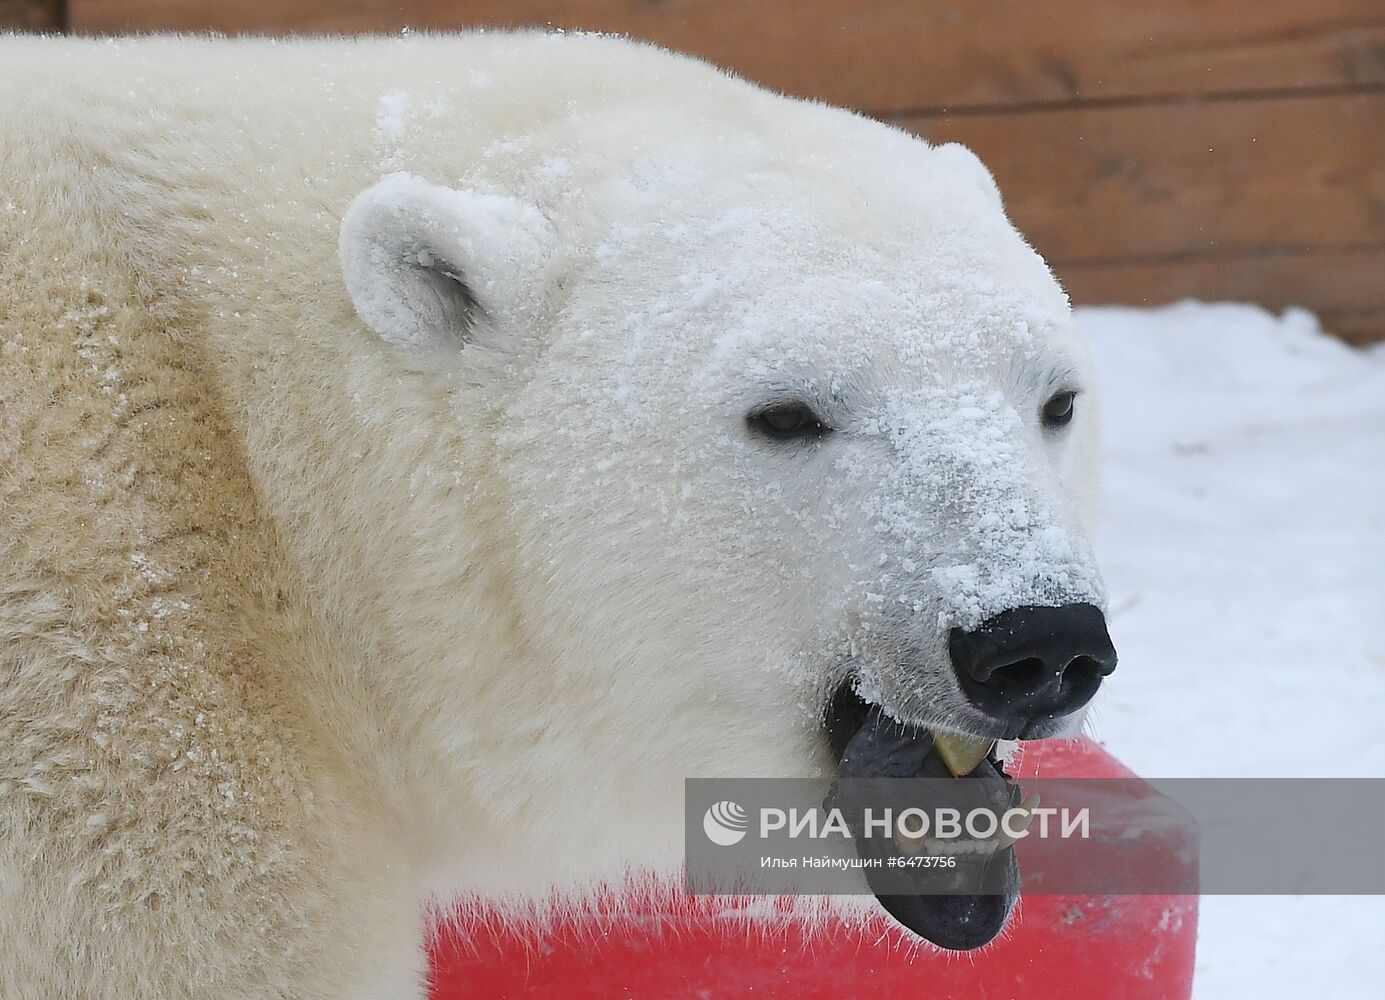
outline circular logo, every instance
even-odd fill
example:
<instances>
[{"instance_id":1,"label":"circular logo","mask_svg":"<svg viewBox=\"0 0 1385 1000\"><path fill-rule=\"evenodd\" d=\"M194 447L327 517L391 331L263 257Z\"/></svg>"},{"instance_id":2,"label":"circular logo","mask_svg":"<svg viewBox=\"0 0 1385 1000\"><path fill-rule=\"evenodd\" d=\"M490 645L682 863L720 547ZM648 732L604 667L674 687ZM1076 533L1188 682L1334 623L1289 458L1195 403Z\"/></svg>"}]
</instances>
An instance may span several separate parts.
<instances>
[{"instance_id":1,"label":"circular logo","mask_svg":"<svg viewBox=\"0 0 1385 1000\"><path fill-rule=\"evenodd\" d=\"M704 831L709 840L720 846L731 846L740 842L746 835L749 824L747 813L737 802L725 800L712 805L705 813L703 823Z\"/></svg>"}]
</instances>

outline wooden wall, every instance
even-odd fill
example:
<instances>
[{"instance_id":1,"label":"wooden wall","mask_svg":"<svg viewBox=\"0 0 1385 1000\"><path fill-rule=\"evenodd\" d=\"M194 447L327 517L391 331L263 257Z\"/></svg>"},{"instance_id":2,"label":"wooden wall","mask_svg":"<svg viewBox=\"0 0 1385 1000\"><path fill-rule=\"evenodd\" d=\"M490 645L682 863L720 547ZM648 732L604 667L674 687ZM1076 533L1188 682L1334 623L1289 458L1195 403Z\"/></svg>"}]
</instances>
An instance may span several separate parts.
<instances>
[{"instance_id":1,"label":"wooden wall","mask_svg":"<svg viewBox=\"0 0 1385 1000\"><path fill-rule=\"evenodd\" d=\"M49 32L62 30L64 26L64 5L56 0L0 0L0 30L15 28L20 30Z\"/></svg>"},{"instance_id":2,"label":"wooden wall","mask_svg":"<svg viewBox=\"0 0 1385 1000\"><path fill-rule=\"evenodd\" d=\"M91 33L162 29L240 32L357 31L531 25L623 32L707 57L771 87L860 109L938 140L957 140L972 146L994 170L1015 221L1054 265L1077 302L1161 303L1186 296L1312 307L1330 328L1353 340L1385 339L1385 0L703 0L66 0L0 1L0 18Z\"/></svg>"}]
</instances>

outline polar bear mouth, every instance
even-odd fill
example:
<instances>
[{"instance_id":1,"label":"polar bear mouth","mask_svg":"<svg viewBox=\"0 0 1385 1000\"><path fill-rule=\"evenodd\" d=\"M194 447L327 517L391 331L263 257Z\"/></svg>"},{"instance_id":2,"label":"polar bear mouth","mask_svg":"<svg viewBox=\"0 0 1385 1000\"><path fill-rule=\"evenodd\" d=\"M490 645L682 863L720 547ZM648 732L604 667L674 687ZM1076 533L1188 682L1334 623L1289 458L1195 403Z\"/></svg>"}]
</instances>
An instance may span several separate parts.
<instances>
[{"instance_id":1,"label":"polar bear mouth","mask_svg":"<svg viewBox=\"0 0 1385 1000\"><path fill-rule=\"evenodd\" d=\"M867 882L883 908L907 929L936 945L953 950L970 950L990 943L1003 928L1019 895L1019 869L1012 844L1004 837L983 841L965 839L946 841L927 838L912 841L881 835L865 836L859 820L866 807L952 806L962 799L1002 810L1020 806L1020 789L1005 773L990 742L930 733L926 728L900 723L857 694L851 680L839 686L825 714L826 733L840 779L948 779L947 783L931 782L925 787L948 790L947 802L880 802L904 787L902 783L837 780L828 799L830 805L841 810L855 834L857 853L864 859L879 859L883 868L865 867ZM916 894L899 894L897 857L951 855L951 868L919 868L915 877L923 890Z\"/></svg>"}]
</instances>

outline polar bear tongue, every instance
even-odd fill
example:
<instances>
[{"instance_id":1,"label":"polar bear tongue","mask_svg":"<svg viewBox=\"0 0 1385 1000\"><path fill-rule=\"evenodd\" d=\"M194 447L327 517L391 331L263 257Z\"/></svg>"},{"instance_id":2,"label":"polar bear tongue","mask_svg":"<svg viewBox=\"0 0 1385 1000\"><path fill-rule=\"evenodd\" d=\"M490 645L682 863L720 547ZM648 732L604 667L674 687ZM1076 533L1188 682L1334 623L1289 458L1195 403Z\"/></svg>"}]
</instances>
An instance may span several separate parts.
<instances>
[{"instance_id":1,"label":"polar bear tongue","mask_svg":"<svg viewBox=\"0 0 1385 1000\"><path fill-rule=\"evenodd\" d=\"M941 947L957 950L975 949L991 941L1001 931L1018 896L1019 870L1012 846L1004 846L982 857L961 861L959 869L922 869L918 877L928 879L929 891L915 895L897 895L899 868L865 868L868 883L884 909L911 931ZM965 739L943 751L949 737L935 737L922 728L903 725L885 715L878 707L861 704L852 715L860 724L843 746L837 771L840 779L914 778L947 779L951 801L931 805L972 806L984 803L1011 805L1018 801L1018 790L983 753L978 757L979 741ZM857 852L864 858L881 858L888 867L890 857L898 855L898 845L889 837L860 835L861 826L853 820L867 803L851 800L874 791L864 783L839 781L834 787L830 803L843 811L856 834ZM949 878L972 890L980 885L985 891L947 893ZM898 803L897 810L920 802ZM832 741L837 744L845 734L837 733Z\"/></svg>"}]
</instances>

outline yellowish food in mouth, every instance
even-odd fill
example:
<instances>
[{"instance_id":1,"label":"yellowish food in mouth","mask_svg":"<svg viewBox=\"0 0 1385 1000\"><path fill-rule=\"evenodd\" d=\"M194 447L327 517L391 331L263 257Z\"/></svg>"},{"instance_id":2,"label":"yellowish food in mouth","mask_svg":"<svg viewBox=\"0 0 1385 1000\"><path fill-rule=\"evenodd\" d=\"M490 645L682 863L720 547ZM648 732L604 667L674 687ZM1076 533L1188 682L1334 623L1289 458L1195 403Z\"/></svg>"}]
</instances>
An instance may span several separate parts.
<instances>
[{"instance_id":1,"label":"yellowish food in mouth","mask_svg":"<svg viewBox=\"0 0 1385 1000\"><path fill-rule=\"evenodd\" d=\"M987 756L994 745L994 740L948 733L936 733L932 734L934 746L947 769L955 777L961 777L974 771Z\"/></svg>"}]
</instances>

